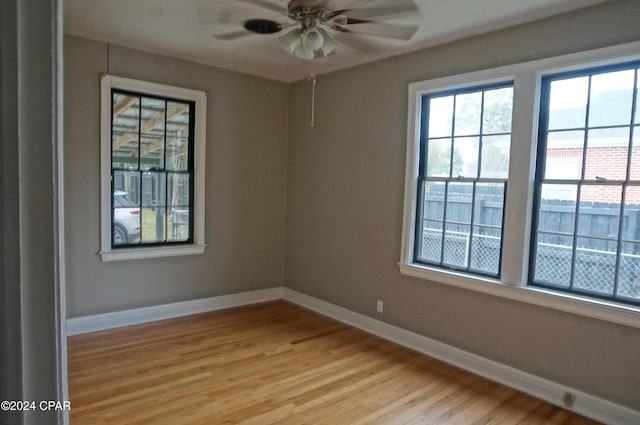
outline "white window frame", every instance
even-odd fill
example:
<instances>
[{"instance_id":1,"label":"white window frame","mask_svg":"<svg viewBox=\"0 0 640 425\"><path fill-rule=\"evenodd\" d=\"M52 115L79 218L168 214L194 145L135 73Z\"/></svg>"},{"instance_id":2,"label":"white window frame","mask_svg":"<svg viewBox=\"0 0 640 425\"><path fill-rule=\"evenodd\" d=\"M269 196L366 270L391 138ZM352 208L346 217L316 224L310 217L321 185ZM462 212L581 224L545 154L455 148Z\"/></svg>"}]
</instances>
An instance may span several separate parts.
<instances>
[{"instance_id":1,"label":"white window frame","mask_svg":"<svg viewBox=\"0 0 640 425\"><path fill-rule=\"evenodd\" d=\"M142 259L162 257L203 254L206 246L205 241L204 221L205 189L206 115L207 94L203 91L188 89L109 75L101 75L101 249L99 253L103 262L113 261ZM194 161L193 225L193 244L163 245L150 247L112 248L111 197L111 97L112 89L116 89L195 102Z\"/></svg>"},{"instance_id":2,"label":"white window frame","mask_svg":"<svg viewBox=\"0 0 640 425\"><path fill-rule=\"evenodd\" d=\"M413 83L408 87L408 116L404 206L400 268L402 274L444 284L612 322L640 328L640 307L561 292L527 286L534 185L535 161L537 151L539 108L542 76L551 74L619 63L640 59L640 41L627 44L497 68ZM420 264L414 262L417 190L419 166L421 103L424 94L497 83L514 80L514 89L509 178L504 210L503 251L501 278L497 279L461 273Z\"/></svg>"}]
</instances>

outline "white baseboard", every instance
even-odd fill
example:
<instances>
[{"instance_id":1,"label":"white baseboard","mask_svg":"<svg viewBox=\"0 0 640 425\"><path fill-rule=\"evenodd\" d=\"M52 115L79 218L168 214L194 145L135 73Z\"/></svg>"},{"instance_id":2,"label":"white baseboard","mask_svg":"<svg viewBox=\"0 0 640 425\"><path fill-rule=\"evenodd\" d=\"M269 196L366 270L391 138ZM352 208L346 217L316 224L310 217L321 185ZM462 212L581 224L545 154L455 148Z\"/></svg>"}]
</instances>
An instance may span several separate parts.
<instances>
[{"instance_id":1,"label":"white baseboard","mask_svg":"<svg viewBox=\"0 0 640 425\"><path fill-rule=\"evenodd\" d=\"M411 349L504 385L510 387L551 403L568 409L587 417L612 425L633 425L640 424L640 412L628 408L505 365L456 348L426 337L380 321L287 288L283 288L283 299L310 310ZM576 396L572 407L564 406L563 398L567 391Z\"/></svg>"},{"instance_id":2,"label":"white baseboard","mask_svg":"<svg viewBox=\"0 0 640 425\"><path fill-rule=\"evenodd\" d=\"M132 325L207 312L282 299L282 287L267 289L187 301L115 312L67 319L66 324L66 332L68 336Z\"/></svg>"},{"instance_id":3,"label":"white baseboard","mask_svg":"<svg viewBox=\"0 0 640 425\"><path fill-rule=\"evenodd\" d=\"M73 335L172 318L282 299L382 338L494 381L601 422L613 425L633 425L640 424L640 412L597 397L459 349L426 337L284 287L277 287L268 289L142 308L69 319L66 321L67 335ZM567 391L576 396L573 405L569 407L563 405L563 397Z\"/></svg>"}]
</instances>

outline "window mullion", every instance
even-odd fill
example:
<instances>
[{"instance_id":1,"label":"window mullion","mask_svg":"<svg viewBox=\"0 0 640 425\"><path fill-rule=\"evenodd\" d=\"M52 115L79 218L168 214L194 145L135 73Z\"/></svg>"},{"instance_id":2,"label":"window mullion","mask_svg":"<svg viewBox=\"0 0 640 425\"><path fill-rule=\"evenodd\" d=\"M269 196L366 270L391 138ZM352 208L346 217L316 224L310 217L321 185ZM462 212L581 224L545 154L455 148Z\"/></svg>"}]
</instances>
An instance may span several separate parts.
<instances>
[{"instance_id":1,"label":"window mullion","mask_svg":"<svg viewBox=\"0 0 640 425\"><path fill-rule=\"evenodd\" d=\"M455 133L456 117L456 113L457 95L453 95L453 109L452 116L450 145L449 171L449 177L453 177L454 153L454 148L455 144L454 143L456 134Z\"/></svg>"},{"instance_id":2,"label":"window mullion","mask_svg":"<svg viewBox=\"0 0 640 425\"><path fill-rule=\"evenodd\" d=\"M168 102L165 98L165 102L164 109L165 107L164 119L163 142L163 146L162 159L163 157L162 169L165 177L164 198L164 242L166 243L168 240L168 225L169 217L168 196L169 178L167 170L167 132L168 110Z\"/></svg>"},{"instance_id":3,"label":"window mullion","mask_svg":"<svg viewBox=\"0 0 640 425\"><path fill-rule=\"evenodd\" d=\"M471 269L471 264L473 241L474 220L475 210L475 201L476 197L477 181L473 181L472 185L472 189L471 210L470 215L469 238L469 243L467 249L467 256L468 260L467 269Z\"/></svg>"},{"instance_id":4,"label":"window mullion","mask_svg":"<svg viewBox=\"0 0 640 425\"><path fill-rule=\"evenodd\" d=\"M613 291L613 295L614 297L618 295L618 283L620 271L620 265L622 253L622 244L623 234L624 216L626 208L626 189L627 185L623 183L622 187L621 202L619 213L620 213L618 225L618 237L616 251L616 259L614 268Z\"/></svg>"},{"instance_id":5,"label":"window mullion","mask_svg":"<svg viewBox=\"0 0 640 425\"><path fill-rule=\"evenodd\" d=\"M442 235L441 239L440 260L439 264L442 265L444 261L446 234L447 219L448 201L447 203L448 198L449 188L449 180L446 180L444 188L443 207L442 229L441 234Z\"/></svg>"},{"instance_id":6,"label":"window mullion","mask_svg":"<svg viewBox=\"0 0 640 425\"><path fill-rule=\"evenodd\" d=\"M143 213L142 201L143 195L142 189L143 175L141 164L141 138L142 116L142 96L138 96L138 140L138 160L137 171L138 177L137 181L138 185L138 201L140 221L140 236L138 241L138 245L143 243L143 231L145 230L144 221L143 219L145 215Z\"/></svg>"},{"instance_id":7,"label":"window mullion","mask_svg":"<svg viewBox=\"0 0 640 425\"><path fill-rule=\"evenodd\" d=\"M512 118L510 160L508 179L509 190L505 194L503 218L503 242L501 264L501 279L504 283L514 286L526 286L529 260L533 248L530 241L536 237L531 231L531 223L533 219L533 209L531 208L535 161L536 157L538 127L537 120L532 119L538 115L538 76L534 73L523 72L515 74Z\"/></svg>"}]
</instances>

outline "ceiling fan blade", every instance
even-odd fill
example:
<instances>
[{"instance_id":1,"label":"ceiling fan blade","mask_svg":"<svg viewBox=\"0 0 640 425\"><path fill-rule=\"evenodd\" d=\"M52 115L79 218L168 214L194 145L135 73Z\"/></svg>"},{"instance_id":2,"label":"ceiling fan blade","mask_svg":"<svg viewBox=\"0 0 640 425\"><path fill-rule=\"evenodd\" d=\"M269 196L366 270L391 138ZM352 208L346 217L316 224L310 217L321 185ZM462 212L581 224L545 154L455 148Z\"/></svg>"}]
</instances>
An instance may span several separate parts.
<instances>
[{"instance_id":1,"label":"ceiling fan blade","mask_svg":"<svg viewBox=\"0 0 640 425\"><path fill-rule=\"evenodd\" d=\"M402 40L410 40L417 31L419 27L416 25L408 25L404 26L371 21L352 19L348 19L347 24L342 28L335 28L339 31L357 33L382 37L391 38Z\"/></svg>"},{"instance_id":2,"label":"ceiling fan blade","mask_svg":"<svg viewBox=\"0 0 640 425\"><path fill-rule=\"evenodd\" d=\"M265 9L279 13L287 14L287 9L285 6L266 0L235 0L245 3L253 5Z\"/></svg>"},{"instance_id":3,"label":"ceiling fan blade","mask_svg":"<svg viewBox=\"0 0 640 425\"><path fill-rule=\"evenodd\" d=\"M332 35L335 40L345 45L357 50L367 53L375 53L379 51L379 47L374 45L368 41L354 33L350 32L341 32L339 31Z\"/></svg>"},{"instance_id":4,"label":"ceiling fan blade","mask_svg":"<svg viewBox=\"0 0 640 425\"><path fill-rule=\"evenodd\" d=\"M366 2L377 1L375 0L339 0L336 5L337 7L335 8L340 8L346 10L350 10L355 8Z\"/></svg>"},{"instance_id":5,"label":"ceiling fan blade","mask_svg":"<svg viewBox=\"0 0 640 425\"><path fill-rule=\"evenodd\" d=\"M214 38L219 39L217 40L229 41L256 34L251 32L244 29L241 30L238 30L214 35Z\"/></svg>"},{"instance_id":6,"label":"ceiling fan blade","mask_svg":"<svg viewBox=\"0 0 640 425\"><path fill-rule=\"evenodd\" d=\"M333 12L331 17L346 14L350 17L362 19L378 18L393 15L408 13L417 11L418 7L412 2L408 2L407 4L398 6L379 7L358 9L347 9L337 10Z\"/></svg>"},{"instance_id":7,"label":"ceiling fan blade","mask_svg":"<svg viewBox=\"0 0 640 425\"><path fill-rule=\"evenodd\" d=\"M200 18L198 22L201 25L222 25L231 23L233 21L232 16L230 11L226 9L222 9L217 13L217 17L213 18ZM205 16L211 14L206 11L205 10L201 16Z\"/></svg>"}]
</instances>

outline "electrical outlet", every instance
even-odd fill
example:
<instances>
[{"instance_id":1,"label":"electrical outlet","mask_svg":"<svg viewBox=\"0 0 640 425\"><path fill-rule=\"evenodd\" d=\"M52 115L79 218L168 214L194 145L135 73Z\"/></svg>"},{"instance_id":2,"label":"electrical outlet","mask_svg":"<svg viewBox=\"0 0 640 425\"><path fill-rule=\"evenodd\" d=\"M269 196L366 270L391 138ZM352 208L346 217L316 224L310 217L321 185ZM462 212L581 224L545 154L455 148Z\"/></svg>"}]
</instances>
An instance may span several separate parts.
<instances>
[{"instance_id":1,"label":"electrical outlet","mask_svg":"<svg viewBox=\"0 0 640 425\"><path fill-rule=\"evenodd\" d=\"M377 302L376 309L378 313L383 313L384 305L384 304L382 300L377 300Z\"/></svg>"},{"instance_id":2,"label":"electrical outlet","mask_svg":"<svg viewBox=\"0 0 640 425\"><path fill-rule=\"evenodd\" d=\"M563 397L563 401L565 406L570 407L574 404L575 400L575 396L573 393L569 392L565 392L564 396Z\"/></svg>"}]
</instances>

